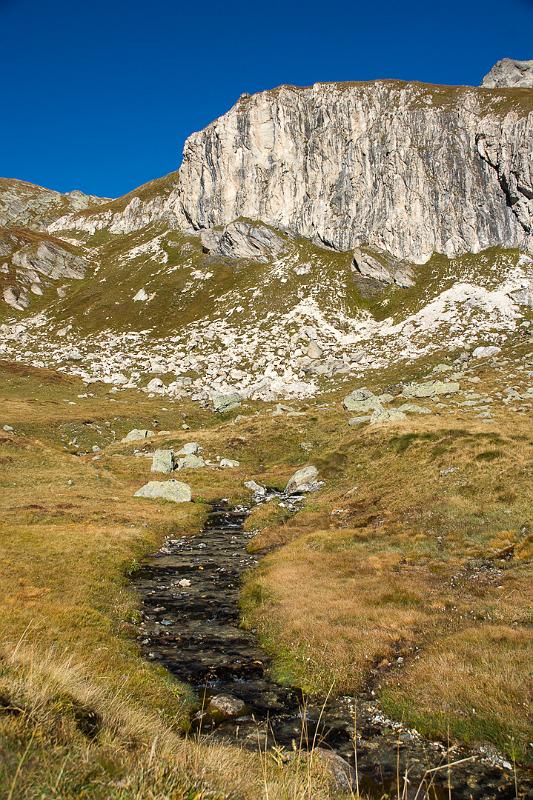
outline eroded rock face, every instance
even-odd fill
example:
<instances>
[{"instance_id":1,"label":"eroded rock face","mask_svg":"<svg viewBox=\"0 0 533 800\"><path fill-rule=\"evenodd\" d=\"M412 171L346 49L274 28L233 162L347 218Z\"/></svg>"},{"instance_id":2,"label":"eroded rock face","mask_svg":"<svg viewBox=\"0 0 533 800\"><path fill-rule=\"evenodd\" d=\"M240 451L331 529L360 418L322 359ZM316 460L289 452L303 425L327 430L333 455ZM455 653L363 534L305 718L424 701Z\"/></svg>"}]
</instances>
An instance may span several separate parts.
<instances>
[{"instance_id":1,"label":"eroded rock face","mask_svg":"<svg viewBox=\"0 0 533 800\"><path fill-rule=\"evenodd\" d=\"M533 60L517 60L508 58L504 58L496 63L484 78L481 85L485 88L533 88Z\"/></svg>"},{"instance_id":2,"label":"eroded rock face","mask_svg":"<svg viewBox=\"0 0 533 800\"><path fill-rule=\"evenodd\" d=\"M504 91L458 87L434 87L388 80L364 84L317 84L309 88L283 87L241 99L229 112L187 139L174 210L183 223L197 229L226 225L243 216L285 229L344 251L366 244L412 262L424 263L434 250L452 257L492 246L517 247L530 241L533 212L533 115L527 95L512 98Z\"/></svg>"}]
</instances>

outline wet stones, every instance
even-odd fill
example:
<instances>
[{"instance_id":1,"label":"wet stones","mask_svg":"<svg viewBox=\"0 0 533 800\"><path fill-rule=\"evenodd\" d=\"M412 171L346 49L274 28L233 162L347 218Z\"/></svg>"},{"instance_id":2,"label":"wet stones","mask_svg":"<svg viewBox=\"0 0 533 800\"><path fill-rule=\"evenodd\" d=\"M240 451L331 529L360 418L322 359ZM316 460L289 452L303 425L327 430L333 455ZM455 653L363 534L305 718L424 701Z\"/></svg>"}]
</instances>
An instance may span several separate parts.
<instances>
[{"instance_id":1,"label":"wet stones","mask_svg":"<svg viewBox=\"0 0 533 800\"><path fill-rule=\"evenodd\" d=\"M212 697L206 710L209 717L216 721L221 721L242 716L246 710L246 704L238 698L228 694L220 694Z\"/></svg>"}]
</instances>

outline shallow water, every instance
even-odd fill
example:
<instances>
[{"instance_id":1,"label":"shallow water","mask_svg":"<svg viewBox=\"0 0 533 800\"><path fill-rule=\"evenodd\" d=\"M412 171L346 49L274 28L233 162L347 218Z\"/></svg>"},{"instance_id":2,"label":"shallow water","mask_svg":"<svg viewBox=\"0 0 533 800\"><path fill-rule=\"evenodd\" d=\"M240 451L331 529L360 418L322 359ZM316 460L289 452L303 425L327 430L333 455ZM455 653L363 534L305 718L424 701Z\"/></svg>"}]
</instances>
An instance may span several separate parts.
<instances>
[{"instance_id":1,"label":"shallow water","mask_svg":"<svg viewBox=\"0 0 533 800\"><path fill-rule=\"evenodd\" d=\"M176 677L194 687L199 697L199 711L194 722L196 728L252 748L279 745L289 750L319 746L334 750L354 766L354 707L357 711L357 764L360 789L379 799L386 791L397 797L397 774L408 772L408 797L419 798L428 797L440 800L449 797L448 780L451 784L451 796L457 800L478 798L507 800L516 797L513 771L478 753L457 746L449 753L442 743L425 740L414 731L387 719L380 709L370 690L357 698L336 698L332 701L305 700L298 691L278 685L269 675L269 659L260 647L254 634L239 627L239 592L243 573L257 565L257 558L247 552L246 547L253 534L243 531L243 523L249 510L244 508L231 509L223 501L214 504L202 533L196 536L168 539L159 552L145 561L134 581L144 604L140 641L145 656L163 665ZM246 702L246 711L241 717L216 724L203 710L207 707L210 695L229 694ZM531 775L520 774L518 797L533 798ZM424 776L426 770L472 756L474 760Z\"/></svg>"}]
</instances>

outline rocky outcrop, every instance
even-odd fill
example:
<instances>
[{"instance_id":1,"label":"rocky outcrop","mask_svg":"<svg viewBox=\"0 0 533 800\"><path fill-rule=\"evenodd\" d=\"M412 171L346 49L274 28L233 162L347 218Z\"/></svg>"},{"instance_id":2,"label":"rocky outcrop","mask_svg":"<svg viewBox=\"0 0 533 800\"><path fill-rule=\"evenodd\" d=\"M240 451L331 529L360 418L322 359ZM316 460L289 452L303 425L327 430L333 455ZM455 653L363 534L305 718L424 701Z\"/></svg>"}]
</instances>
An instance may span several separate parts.
<instances>
[{"instance_id":1,"label":"rocky outcrop","mask_svg":"<svg viewBox=\"0 0 533 800\"><path fill-rule=\"evenodd\" d=\"M179 178L177 173L170 173L169 175L156 179L117 199L106 203L103 207L80 213L70 213L55 220L48 228L49 232L77 231L92 235L98 231L105 230L114 235L131 233L153 223L164 222L170 227L176 224L176 219L172 209L176 201L176 192Z\"/></svg>"},{"instance_id":2,"label":"rocky outcrop","mask_svg":"<svg viewBox=\"0 0 533 800\"><path fill-rule=\"evenodd\" d=\"M17 228L0 229L0 271L2 287L2 296L5 303L12 308L19 311L25 310L30 306L32 297L42 296L47 289L55 286L59 295L63 289L56 283L71 279L78 280L84 278L88 265L87 260L70 245L46 235Z\"/></svg>"},{"instance_id":3,"label":"rocky outcrop","mask_svg":"<svg viewBox=\"0 0 533 800\"><path fill-rule=\"evenodd\" d=\"M533 60L517 60L506 58L496 63L483 79L481 86L487 88L533 88Z\"/></svg>"},{"instance_id":4,"label":"rocky outcrop","mask_svg":"<svg viewBox=\"0 0 533 800\"><path fill-rule=\"evenodd\" d=\"M505 90L431 86L393 81L379 81L371 83L317 84L308 88L284 87L241 98L229 112L186 140L178 190L169 201L182 224L197 229L226 225L241 216L291 231L343 251L367 244L412 262L424 263L435 250L451 257L467 252L477 252L493 245L515 247L530 244L533 212L533 106L528 92L511 96Z\"/></svg>"},{"instance_id":5,"label":"rocky outcrop","mask_svg":"<svg viewBox=\"0 0 533 800\"><path fill-rule=\"evenodd\" d=\"M64 194L25 182L17 180L0 178L0 227L21 226L36 230L43 230L56 219L62 215L78 211L107 201L106 199L88 195L76 190Z\"/></svg>"},{"instance_id":6,"label":"rocky outcrop","mask_svg":"<svg viewBox=\"0 0 533 800\"><path fill-rule=\"evenodd\" d=\"M286 246L285 240L275 231L264 225L239 220L231 223L220 230L213 229L202 231L200 238L205 251L211 254L235 258L249 259L265 263L274 259L282 253Z\"/></svg>"},{"instance_id":7,"label":"rocky outcrop","mask_svg":"<svg viewBox=\"0 0 533 800\"><path fill-rule=\"evenodd\" d=\"M387 254L371 254L356 248L352 264L354 271L363 277L376 281L377 283L387 285L394 284L402 288L407 288L414 285L414 274L412 268L408 265L397 262L387 257Z\"/></svg>"}]
</instances>

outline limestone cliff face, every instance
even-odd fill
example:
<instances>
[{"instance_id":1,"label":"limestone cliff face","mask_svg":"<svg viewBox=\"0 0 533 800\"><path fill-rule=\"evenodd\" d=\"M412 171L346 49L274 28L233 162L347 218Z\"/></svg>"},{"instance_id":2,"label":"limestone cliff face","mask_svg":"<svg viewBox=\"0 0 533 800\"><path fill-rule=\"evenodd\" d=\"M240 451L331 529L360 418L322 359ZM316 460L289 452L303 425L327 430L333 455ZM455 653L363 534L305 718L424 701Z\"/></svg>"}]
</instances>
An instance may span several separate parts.
<instances>
[{"instance_id":1,"label":"limestone cliff face","mask_svg":"<svg viewBox=\"0 0 533 800\"><path fill-rule=\"evenodd\" d=\"M463 87L439 87L392 81L381 81L365 84L320 84L305 89L288 86L241 98L229 112L186 140L178 190L168 199L181 224L197 229L215 227L244 216L290 230L343 251L366 244L382 249L399 258L423 264L435 250L451 257L467 252L477 252L492 245L531 247L533 211L533 104L530 90L471 89Z\"/></svg>"}]
</instances>

